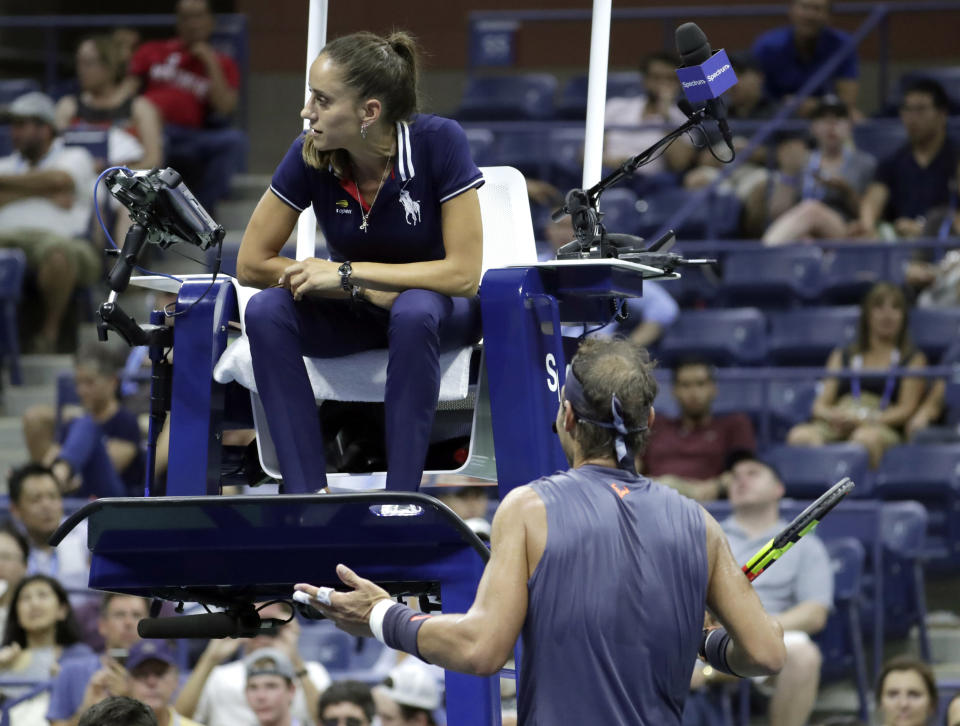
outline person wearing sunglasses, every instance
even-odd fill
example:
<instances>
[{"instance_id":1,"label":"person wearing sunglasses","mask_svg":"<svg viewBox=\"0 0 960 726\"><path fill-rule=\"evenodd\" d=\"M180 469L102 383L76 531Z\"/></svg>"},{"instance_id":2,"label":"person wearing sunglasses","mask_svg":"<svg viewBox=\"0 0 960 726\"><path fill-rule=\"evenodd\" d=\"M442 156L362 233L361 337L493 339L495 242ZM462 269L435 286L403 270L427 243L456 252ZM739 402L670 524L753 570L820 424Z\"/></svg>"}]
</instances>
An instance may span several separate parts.
<instances>
[{"instance_id":1,"label":"person wearing sunglasses","mask_svg":"<svg viewBox=\"0 0 960 726\"><path fill-rule=\"evenodd\" d=\"M370 688L367 684L353 680L345 680L332 683L323 693L319 700L319 705L318 709L320 726L371 726L375 712L375 707Z\"/></svg>"}]
</instances>

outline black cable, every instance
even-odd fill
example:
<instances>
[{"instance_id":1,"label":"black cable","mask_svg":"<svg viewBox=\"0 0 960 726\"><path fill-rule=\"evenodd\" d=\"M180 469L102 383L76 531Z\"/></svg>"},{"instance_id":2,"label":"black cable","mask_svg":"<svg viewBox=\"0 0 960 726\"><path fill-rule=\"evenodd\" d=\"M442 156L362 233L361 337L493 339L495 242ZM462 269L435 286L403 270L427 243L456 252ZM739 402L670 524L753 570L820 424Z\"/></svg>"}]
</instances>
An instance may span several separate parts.
<instances>
[{"instance_id":1,"label":"black cable","mask_svg":"<svg viewBox=\"0 0 960 726\"><path fill-rule=\"evenodd\" d=\"M167 309L171 304L175 305L175 303L171 303L164 307L164 315L169 318L174 318L185 314L191 310L198 302L204 298L214 285L220 270L222 255L222 250L223 240L218 241L217 253L212 278L210 283L203 293L186 308L182 311L170 313Z\"/></svg>"}]
</instances>

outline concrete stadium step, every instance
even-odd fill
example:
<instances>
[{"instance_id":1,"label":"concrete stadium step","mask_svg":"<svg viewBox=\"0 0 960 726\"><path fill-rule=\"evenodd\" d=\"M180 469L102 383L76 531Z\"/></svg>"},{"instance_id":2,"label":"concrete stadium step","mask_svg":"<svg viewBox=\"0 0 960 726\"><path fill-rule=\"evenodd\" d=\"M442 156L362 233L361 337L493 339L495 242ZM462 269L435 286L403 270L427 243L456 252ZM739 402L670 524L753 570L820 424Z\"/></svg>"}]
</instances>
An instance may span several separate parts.
<instances>
[{"instance_id":1,"label":"concrete stadium step","mask_svg":"<svg viewBox=\"0 0 960 726\"><path fill-rule=\"evenodd\" d=\"M249 199L258 200L263 193L269 186L272 178L270 174L238 174L231 178L230 191L230 199Z\"/></svg>"},{"instance_id":2,"label":"concrete stadium step","mask_svg":"<svg viewBox=\"0 0 960 726\"><path fill-rule=\"evenodd\" d=\"M55 386L48 383L43 385L33 385L11 386L5 388L2 395L2 410L5 417L20 417L31 406L39 404L55 405Z\"/></svg>"},{"instance_id":3,"label":"concrete stadium step","mask_svg":"<svg viewBox=\"0 0 960 726\"><path fill-rule=\"evenodd\" d=\"M72 355L37 355L29 354L20 357L24 385L30 386L53 385L59 373L72 368L73 362ZM5 371L3 386L6 391L10 388L9 371Z\"/></svg>"},{"instance_id":4,"label":"concrete stadium step","mask_svg":"<svg viewBox=\"0 0 960 726\"><path fill-rule=\"evenodd\" d=\"M230 230L241 230L245 229L256 205L257 199L242 198L236 199L230 198L219 203L214 217L217 223Z\"/></svg>"},{"instance_id":5,"label":"concrete stadium step","mask_svg":"<svg viewBox=\"0 0 960 726\"><path fill-rule=\"evenodd\" d=\"M22 430L22 423L20 417L10 416L0 416L0 458L3 454L14 453L22 457L25 456L25 445Z\"/></svg>"}]
</instances>

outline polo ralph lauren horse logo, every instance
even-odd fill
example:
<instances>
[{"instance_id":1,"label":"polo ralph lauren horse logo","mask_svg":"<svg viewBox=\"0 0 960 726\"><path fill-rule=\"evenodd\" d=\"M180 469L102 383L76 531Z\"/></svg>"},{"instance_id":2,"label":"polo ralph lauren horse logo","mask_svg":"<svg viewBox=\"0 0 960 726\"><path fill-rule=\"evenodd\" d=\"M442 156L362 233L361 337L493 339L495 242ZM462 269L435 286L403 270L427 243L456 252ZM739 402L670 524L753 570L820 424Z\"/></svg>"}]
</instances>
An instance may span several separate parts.
<instances>
[{"instance_id":1,"label":"polo ralph lauren horse logo","mask_svg":"<svg viewBox=\"0 0 960 726\"><path fill-rule=\"evenodd\" d=\"M399 193L399 199L404 208L406 221L408 225L415 225L420 222L421 218L420 205L419 201L413 200L408 191L404 189Z\"/></svg>"}]
</instances>

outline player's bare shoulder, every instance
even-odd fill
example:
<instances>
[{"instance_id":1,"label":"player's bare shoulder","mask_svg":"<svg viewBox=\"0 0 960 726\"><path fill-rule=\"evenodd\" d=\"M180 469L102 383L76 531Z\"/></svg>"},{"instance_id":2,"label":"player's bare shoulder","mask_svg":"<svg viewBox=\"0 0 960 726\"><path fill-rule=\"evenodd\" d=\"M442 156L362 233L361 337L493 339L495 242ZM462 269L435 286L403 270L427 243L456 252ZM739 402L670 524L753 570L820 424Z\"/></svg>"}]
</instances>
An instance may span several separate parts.
<instances>
[{"instance_id":1,"label":"player's bare shoulder","mask_svg":"<svg viewBox=\"0 0 960 726\"><path fill-rule=\"evenodd\" d=\"M513 489L504 499L499 506L493 523L492 544L494 548L500 537L523 536L528 569L528 575L532 575L543 554L547 539L547 521L546 508L543 501L533 488L525 485Z\"/></svg>"}]
</instances>

